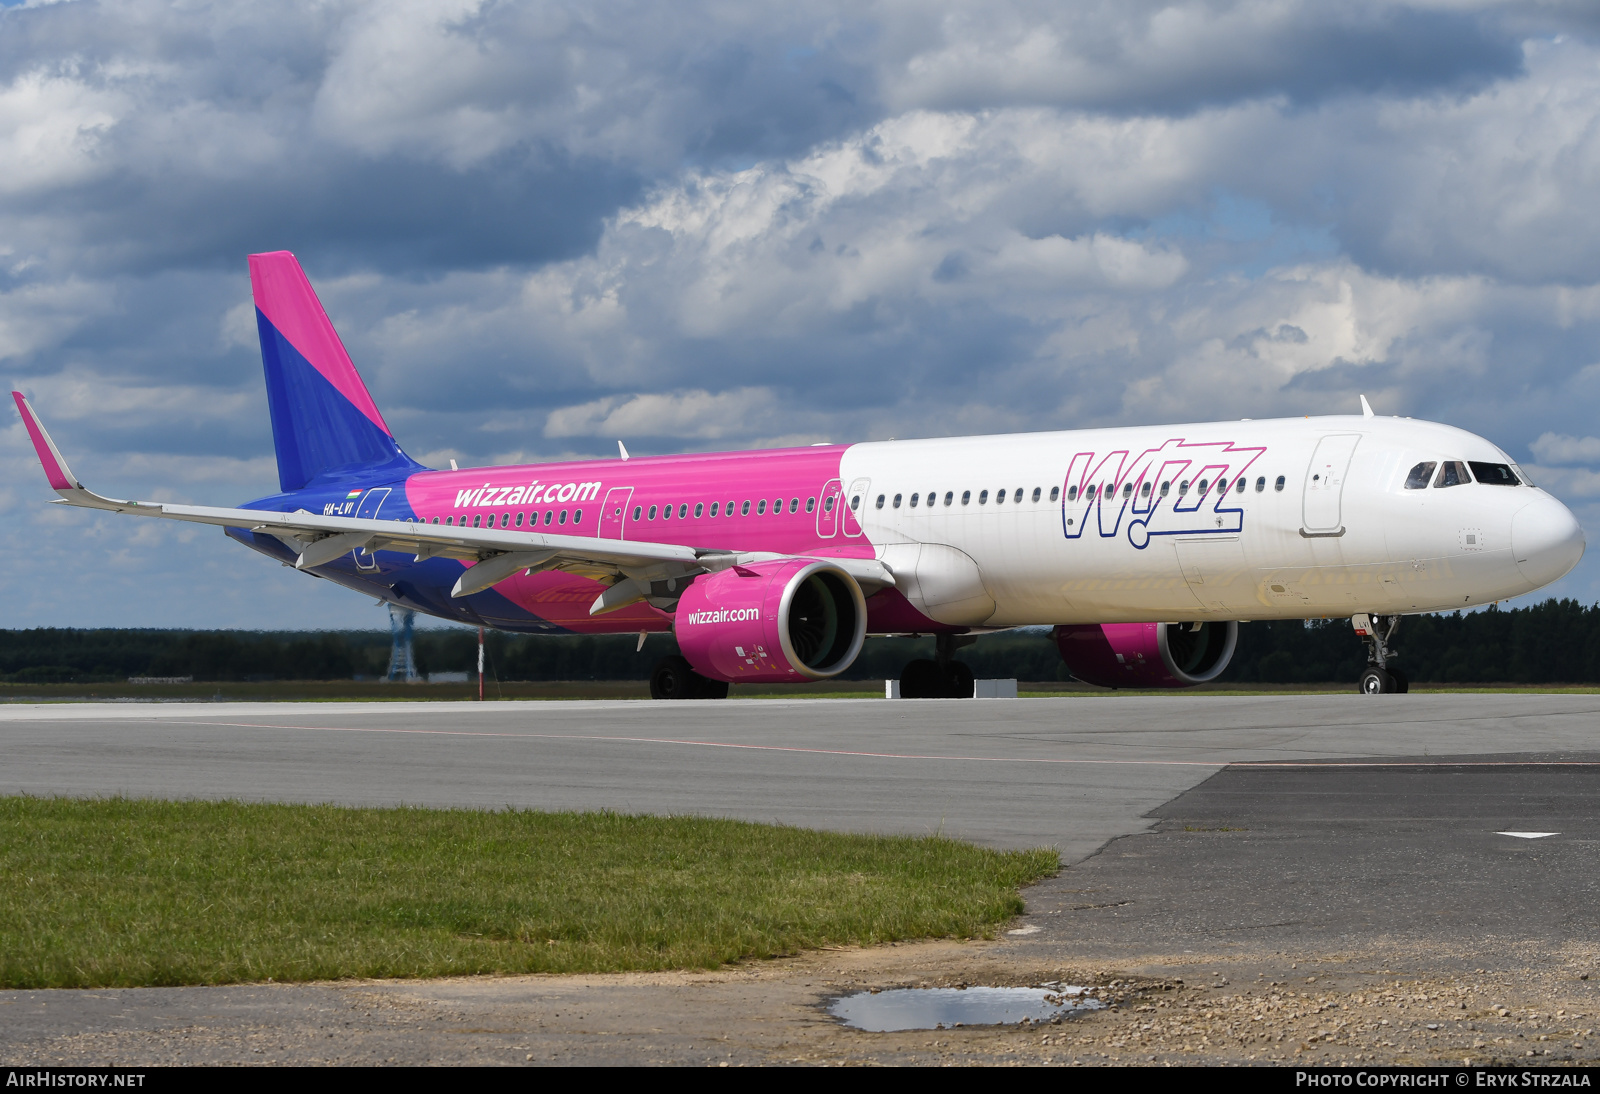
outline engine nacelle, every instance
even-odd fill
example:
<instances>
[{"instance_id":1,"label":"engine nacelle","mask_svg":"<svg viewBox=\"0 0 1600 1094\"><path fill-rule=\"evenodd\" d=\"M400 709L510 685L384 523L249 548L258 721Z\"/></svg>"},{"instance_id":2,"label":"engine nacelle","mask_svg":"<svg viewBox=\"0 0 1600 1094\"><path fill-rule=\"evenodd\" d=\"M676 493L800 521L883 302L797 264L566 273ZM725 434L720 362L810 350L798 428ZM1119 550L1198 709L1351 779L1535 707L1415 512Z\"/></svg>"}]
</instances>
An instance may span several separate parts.
<instances>
[{"instance_id":1,"label":"engine nacelle","mask_svg":"<svg viewBox=\"0 0 1600 1094\"><path fill-rule=\"evenodd\" d=\"M1101 625L1058 625L1053 632L1060 654L1074 677L1089 684L1113 688L1187 688L1216 679L1226 668L1237 646L1238 623L1230 622L1105 624Z\"/></svg>"},{"instance_id":2,"label":"engine nacelle","mask_svg":"<svg viewBox=\"0 0 1600 1094\"><path fill-rule=\"evenodd\" d=\"M868 613L857 581L835 564L816 559L786 559L739 566L696 578L679 600L675 613L675 629L680 651L699 675L730 682L799 682L829 678L847 669L862 650Z\"/></svg>"}]
</instances>

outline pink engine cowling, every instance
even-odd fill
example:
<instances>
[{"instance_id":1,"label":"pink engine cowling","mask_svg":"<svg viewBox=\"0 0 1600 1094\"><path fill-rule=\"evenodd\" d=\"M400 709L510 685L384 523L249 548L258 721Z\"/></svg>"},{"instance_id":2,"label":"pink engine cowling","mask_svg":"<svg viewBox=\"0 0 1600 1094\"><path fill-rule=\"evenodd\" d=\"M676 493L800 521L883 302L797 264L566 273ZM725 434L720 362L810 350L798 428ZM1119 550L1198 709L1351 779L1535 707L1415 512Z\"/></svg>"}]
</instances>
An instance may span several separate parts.
<instances>
[{"instance_id":1,"label":"pink engine cowling","mask_svg":"<svg viewBox=\"0 0 1600 1094\"><path fill-rule=\"evenodd\" d=\"M1188 687L1214 680L1224 671L1237 647L1238 622L1058 625L1053 632L1060 654L1074 677L1087 683L1112 688L1169 688Z\"/></svg>"},{"instance_id":2,"label":"pink engine cowling","mask_svg":"<svg viewBox=\"0 0 1600 1094\"><path fill-rule=\"evenodd\" d=\"M825 679L846 670L859 654L864 640L867 615L863 594L853 577L833 563L811 559L788 559L742 565L696 578L678 602L673 622L681 653L699 675L728 682L796 682Z\"/></svg>"}]
</instances>

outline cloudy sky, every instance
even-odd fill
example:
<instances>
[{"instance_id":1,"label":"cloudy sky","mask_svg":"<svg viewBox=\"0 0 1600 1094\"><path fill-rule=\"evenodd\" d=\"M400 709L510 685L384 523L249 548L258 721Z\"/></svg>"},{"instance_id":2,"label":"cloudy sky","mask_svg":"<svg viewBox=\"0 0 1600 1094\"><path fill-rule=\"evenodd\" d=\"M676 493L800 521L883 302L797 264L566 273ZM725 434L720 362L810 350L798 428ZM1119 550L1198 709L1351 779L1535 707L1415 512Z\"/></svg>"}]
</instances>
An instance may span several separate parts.
<instances>
[{"instance_id":1,"label":"cloudy sky","mask_svg":"<svg viewBox=\"0 0 1600 1094\"><path fill-rule=\"evenodd\" d=\"M300 257L403 446L433 466L613 454L618 436L637 454L794 443L1354 411L1363 391L1378 411L1438 419L1482 433L1508 450L1600 532L1600 8L1580 2L1310 0L841 3L413 0L244 3L67 0L0 7L0 368L33 399L82 478L104 493L225 505L272 491L276 483L244 255L288 248ZM376 626L386 617L366 599L293 574L207 530L55 509L19 424L0 433L0 506L13 577L0 587L0 625ZM1600 600L1600 550L1555 591Z\"/></svg>"}]
</instances>

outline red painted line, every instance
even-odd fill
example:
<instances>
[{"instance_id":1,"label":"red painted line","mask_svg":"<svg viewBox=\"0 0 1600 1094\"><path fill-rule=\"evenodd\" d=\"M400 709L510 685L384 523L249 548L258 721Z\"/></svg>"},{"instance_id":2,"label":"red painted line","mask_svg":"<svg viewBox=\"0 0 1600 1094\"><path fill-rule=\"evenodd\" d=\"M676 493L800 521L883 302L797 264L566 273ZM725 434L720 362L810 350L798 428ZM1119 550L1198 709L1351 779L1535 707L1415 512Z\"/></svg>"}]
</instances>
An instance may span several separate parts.
<instances>
[{"instance_id":1,"label":"red painted line","mask_svg":"<svg viewBox=\"0 0 1600 1094\"><path fill-rule=\"evenodd\" d=\"M1429 764L1409 761L1241 761L1120 760L1042 757L1002 757L963 755L910 754L731 743L685 739L453 730L308 726L279 724L200 721L185 719L151 719L165 724L290 730L336 733L362 733L500 738L534 740L562 740L651 744L869 758L935 761L1143 766L1173 766L1279 768L1497 767L1577 767L1600 766L1600 761L1443 761Z\"/></svg>"}]
</instances>

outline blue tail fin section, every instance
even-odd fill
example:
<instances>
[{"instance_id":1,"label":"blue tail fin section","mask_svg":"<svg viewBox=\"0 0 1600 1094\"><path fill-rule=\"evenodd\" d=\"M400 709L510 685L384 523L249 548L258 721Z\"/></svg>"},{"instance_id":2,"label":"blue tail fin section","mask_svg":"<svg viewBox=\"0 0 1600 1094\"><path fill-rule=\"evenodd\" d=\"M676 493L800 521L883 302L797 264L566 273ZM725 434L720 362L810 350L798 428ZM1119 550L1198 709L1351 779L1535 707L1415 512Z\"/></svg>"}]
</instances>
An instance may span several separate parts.
<instances>
[{"instance_id":1,"label":"blue tail fin section","mask_svg":"<svg viewBox=\"0 0 1600 1094\"><path fill-rule=\"evenodd\" d=\"M250 256L250 267L281 490L298 491L317 479L369 478L390 471L395 478L423 469L400 450L297 261L288 251Z\"/></svg>"}]
</instances>

